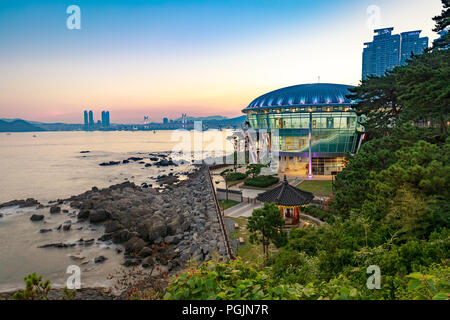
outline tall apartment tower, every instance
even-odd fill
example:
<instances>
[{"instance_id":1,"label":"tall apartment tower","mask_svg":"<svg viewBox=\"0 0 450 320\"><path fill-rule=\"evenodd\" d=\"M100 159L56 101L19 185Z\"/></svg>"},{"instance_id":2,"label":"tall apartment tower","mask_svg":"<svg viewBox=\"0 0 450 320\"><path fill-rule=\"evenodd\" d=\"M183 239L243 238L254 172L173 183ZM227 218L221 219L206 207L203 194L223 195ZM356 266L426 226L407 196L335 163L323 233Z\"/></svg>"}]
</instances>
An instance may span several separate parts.
<instances>
[{"instance_id":1,"label":"tall apartment tower","mask_svg":"<svg viewBox=\"0 0 450 320\"><path fill-rule=\"evenodd\" d=\"M421 54L428 46L428 37L424 37L420 38L421 29L416 31L405 32L401 33L401 48L400 65L405 65L408 59L410 59L412 54Z\"/></svg>"},{"instance_id":2,"label":"tall apartment tower","mask_svg":"<svg viewBox=\"0 0 450 320\"><path fill-rule=\"evenodd\" d=\"M109 111L106 111L105 113L106 127L109 128L110 126L110 115Z\"/></svg>"},{"instance_id":3,"label":"tall apartment tower","mask_svg":"<svg viewBox=\"0 0 450 320\"><path fill-rule=\"evenodd\" d=\"M102 111L101 116L101 123L102 127L107 128L111 127L110 126L109 111Z\"/></svg>"},{"instance_id":4,"label":"tall apartment tower","mask_svg":"<svg viewBox=\"0 0 450 320\"><path fill-rule=\"evenodd\" d=\"M90 109L88 119L89 129L93 129L94 127L94 122L92 109L91 111Z\"/></svg>"},{"instance_id":5,"label":"tall apartment tower","mask_svg":"<svg viewBox=\"0 0 450 320\"><path fill-rule=\"evenodd\" d=\"M374 30L376 35L373 37L373 41L364 43L366 46L363 50L362 79L365 80L369 75L382 76L384 75L386 71L391 70L397 66L404 65L411 56L413 54L421 54L428 46L428 38L426 37L420 38L420 30L416 31L404 32L400 35L396 34L392 34L394 27L378 29Z\"/></svg>"},{"instance_id":6,"label":"tall apartment tower","mask_svg":"<svg viewBox=\"0 0 450 320\"><path fill-rule=\"evenodd\" d=\"M88 130L89 126L88 119L88 113L86 109L84 112L84 130Z\"/></svg>"},{"instance_id":7,"label":"tall apartment tower","mask_svg":"<svg viewBox=\"0 0 450 320\"><path fill-rule=\"evenodd\" d=\"M102 127L105 127L106 125L105 115L106 113L107 112L103 111L101 113L101 123Z\"/></svg>"}]
</instances>

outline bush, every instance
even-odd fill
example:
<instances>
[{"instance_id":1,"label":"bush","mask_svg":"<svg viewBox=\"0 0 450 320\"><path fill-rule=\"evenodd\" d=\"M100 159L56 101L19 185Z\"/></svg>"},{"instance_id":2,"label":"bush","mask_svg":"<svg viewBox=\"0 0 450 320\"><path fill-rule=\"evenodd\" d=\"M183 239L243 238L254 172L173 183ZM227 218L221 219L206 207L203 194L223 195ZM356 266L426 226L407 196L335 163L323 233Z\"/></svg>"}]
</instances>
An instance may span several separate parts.
<instances>
[{"instance_id":1,"label":"bush","mask_svg":"<svg viewBox=\"0 0 450 320\"><path fill-rule=\"evenodd\" d=\"M244 183L244 185L256 187L263 188L270 186L280 181L278 177L270 176L255 176L257 177L247 179Z\"/></svg>"},{"instance_id":2,"label":"bush","mask_svg":"<svg viewBox=\"0 0 450 320\"><path fill-rule=\"evenodd\" d=\"M168 287L164 298L168 300L207 300L256 300L267 299L274 300L283 299L295 300L299 299L306 300L329 299L361 299L360 294L354 287L350 286L348 280L342 277L331 282L309 283L304 286L297 283L293 284L280 283L278 279L272 277L270 268L265 268L253 263L244 262L239 259L225 262L210 261L189 269L172 278Z\"/></svg>"},{"instance_id":3,"label":"bush","mask_svg":"<svg viewBox=\"0 0 450 320\"><path fill-rule=\"evenodd\" d=\"M308 205L310 206L303 207L302 210L303 212L316 218L329 223L333 222L335 218L334 217L330 212L323 210L313 205Z\"/></svg>"},{"instance_id":4,"label":"bush","mask_svg":"<svg viewBox=\"0 0 450 320\"><path fill-rule=\"evenodd\" d=\"M238 172L228 173L228 181L234 181L241 180L247 178L247 174Z\"/></svg>"}]
</instances>

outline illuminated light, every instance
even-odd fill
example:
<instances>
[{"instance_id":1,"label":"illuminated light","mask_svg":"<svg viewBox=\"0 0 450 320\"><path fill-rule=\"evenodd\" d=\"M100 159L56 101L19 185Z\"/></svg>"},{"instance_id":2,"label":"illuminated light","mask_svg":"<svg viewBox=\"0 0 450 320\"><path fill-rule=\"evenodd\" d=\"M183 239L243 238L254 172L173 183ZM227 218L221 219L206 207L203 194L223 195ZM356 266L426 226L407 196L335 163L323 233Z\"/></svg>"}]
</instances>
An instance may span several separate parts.
<instances>
[{"instance_id":1,"label":"illuminated light","mask_svg":"<svg viewBox=\"0 0 450 320\"><path fill-rule=\"evenodd\" d=\"M346 108L343 110L347 112L348 110L348 108Z\"/></svg>"},{"instance_id":2,"label":"illuminated light","mask_svg":"<svg viewBox=\"0 0 450 320\"><path fill-rule=\"evenodd\" d=\"M330 108L327 108L328 113L330 110Z\"/></svg>"},{"instance_id":3,"label":"illuminated light","mask_svg":"<svg viewBox=\"0 0 450 320\"><path fill-rule=\"evenodd\" d=\"M309 108L309 112L312 112L312 108Z\"/></svg>"}]
</instances>

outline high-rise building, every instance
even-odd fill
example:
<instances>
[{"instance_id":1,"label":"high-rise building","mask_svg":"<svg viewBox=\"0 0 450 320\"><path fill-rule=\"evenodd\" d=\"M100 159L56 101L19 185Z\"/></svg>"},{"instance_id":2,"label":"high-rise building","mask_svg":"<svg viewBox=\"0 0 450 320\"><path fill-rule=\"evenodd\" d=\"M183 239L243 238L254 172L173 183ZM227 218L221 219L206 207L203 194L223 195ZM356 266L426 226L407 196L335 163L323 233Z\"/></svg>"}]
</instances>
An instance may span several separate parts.
<instances>
[{"instance_id":1,"label":"high-rise building","mask_svg":"<svg viewBox=\"0 0 450 320\"><path fill-rule=\"evenodd\" d=\"M163 124L168 124L169 123L168 118L163 118Z\"/></svg>"},{"instance_id":2,"label":"high-rise building","mask_svg":"<svg viewBox=\"0 0 450 320\"><path fill-rule=\"evenodd\" d=\"M428 37L424 37L420 38L421 29L416 31L405 32L401 33L401 48L400 65L405 65L408 59L410 59L412 54L421 54L428 46Z\"/></svg>"},{"instance_id":3,"label":"high-rise building","mask_svg":"<svg viewBox=\"0 0 450 320\"><path fill-rule=\"evenodd\" d=\"M106 113L107 112L103 111L101 113L101 123L102 127L106 127L106 119L105 115Z\"/></svg>"},{"instance_id":4,"label":"high-rise building","mask_svg":"<svg viewBox=\"0 0 450 320\"><path fill-rule=\"evenodd\" d=\"M102 111L101 116L101 126L104 128L108 128L110 127L109 112L110 111Z\"/></svg>"},{"instance_id":5,"label":"high-rise building","mask_svg":"<svg viewBox=\"0 0 450 320\"><path fill-rule=\"evenodd\" d=\"M110 126L110 115L109 111L106 111L105 113L105 117L106 123L105 127L109 128Z\"/></svg>"},{"instance_id":6,"label":"high-rise building","mask_svg":"<svg viewBox=\"0 0 450 320\"><path fill-rule=\"evenodd\" d=\"M84 112L84 130L88 130L89 126L88 121L88 113L86 109Z\"/></svg>"},{"instance_id":7,"label":"high-rise building","mask_svg":"<svg viewBox=\"0 0 450 320\"><path fill-rule=\"evenodd\" d=\"M366 46L363 50L362 79L365 80L369 75L382 76L384 75L386 71L391 70L397 66L404 65L411 56L411 54L421 54L428 46L428 38L426 37L420 38L420 30L416 31L404 32L400 35L396 34L392 34L394 27L373 30L377 34L373 37L373 41L364 43Z\"/></svg>"},{"instance_id":8,"label":"high-rise building","mask_svg":"<svg viewBox=\"0 0 450 320\"><path fill-rule=\"evenodd\" d=\"M88 122L89 120L89 129L93 129L94 128L94 124L93 113L91 109L89 112Z\"/></svg>"}]
</instances>

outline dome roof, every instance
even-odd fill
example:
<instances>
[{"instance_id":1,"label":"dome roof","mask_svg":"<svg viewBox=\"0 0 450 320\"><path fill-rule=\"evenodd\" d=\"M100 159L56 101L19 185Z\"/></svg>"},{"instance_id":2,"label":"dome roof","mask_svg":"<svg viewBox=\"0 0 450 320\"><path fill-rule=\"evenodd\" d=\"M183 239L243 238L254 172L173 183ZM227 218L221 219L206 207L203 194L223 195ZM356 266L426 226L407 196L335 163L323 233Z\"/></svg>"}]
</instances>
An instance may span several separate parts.
<instances>
[{"instance_id":1,"label":"dome roof","mask_svg":"<svg viewBox=\"0 0 450 320\"><path fill-rule=\"evenodd\" d=\"M354 87L349 85L325 83L316 83L314 84L304 84L291 86L272 91L261 96L253 100L244 111L251 109L260 108L304 106L331 105L349 105L353 102L345 96L350 93L348 89Z\"/></svg>"}]
</instances>

